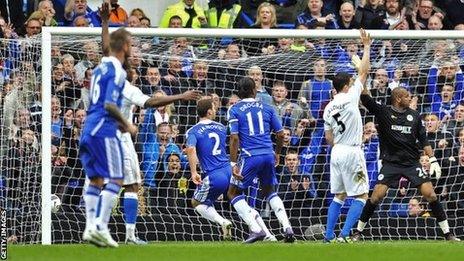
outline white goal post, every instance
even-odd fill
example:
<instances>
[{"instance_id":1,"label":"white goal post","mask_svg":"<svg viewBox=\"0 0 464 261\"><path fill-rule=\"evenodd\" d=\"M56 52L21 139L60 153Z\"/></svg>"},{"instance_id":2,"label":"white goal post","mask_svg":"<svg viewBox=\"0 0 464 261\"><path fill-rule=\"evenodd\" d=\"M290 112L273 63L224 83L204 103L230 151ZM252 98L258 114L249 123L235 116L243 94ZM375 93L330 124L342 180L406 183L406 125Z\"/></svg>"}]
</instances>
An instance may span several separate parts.
<instances>
[{"instance_id":1,"label":"white goal post","mask_svg":"<svg viewBox=\"0 0 464 261\"><path fill-rule=\"evenodd\" d=\"M41 159L42 163L41 176L41 244L48 245L52 243L52 227L51 204L52 172L51 143L46 141L50 141L52 137L51 132L52 68L52 36L97 36L101 35L101 28L54 27L42 27L42 54L41 58L42 78L42 130ZM359 39L359 30L286 30L226 29L163 29L127 28L135 36L179 37L211 38L210 37L220 38L223 37L246 38L299 38L316 39L320 38L333 39ZM463 39L463 31L397 31L369 30L372 39Z\"/></svg>"}]
</instances>

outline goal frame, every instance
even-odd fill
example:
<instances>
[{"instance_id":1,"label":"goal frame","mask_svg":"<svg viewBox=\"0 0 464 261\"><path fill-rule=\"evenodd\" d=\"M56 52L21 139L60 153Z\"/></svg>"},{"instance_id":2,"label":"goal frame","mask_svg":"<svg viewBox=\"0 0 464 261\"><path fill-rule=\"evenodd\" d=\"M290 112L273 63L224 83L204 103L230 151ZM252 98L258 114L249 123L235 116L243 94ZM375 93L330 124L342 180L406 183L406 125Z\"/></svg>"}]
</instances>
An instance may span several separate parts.
<instances>
[{"instance_id":1,"label":"goal frame","mask_svg":"<svg viewBox=\"0 0 464 261\"><path fill-rule=\"evenodd\" d=\"M81 35L96 36L101 35L101 28L65 27L43 27L41 36L42 52L41 60L42 92L42 112L41 157L42 161L41 176L41 244L46 245L52 244L51 193L52 168L51 163L51 142L42 142L45 141L51 141L51 111L52 59L51 54L52 40L52 36L59 35L70 35L77 36ZM126 28L135 36L183 37L223 37L246 38L302 38L355 39L359 38L359 30L296 30L274 29L198 29L146 28ZM403 31L375 30L367 30L372 39L428 39L432 40L447 39L464 39L462 31L445 30L441 31L417 31L413 30ZM111 32L118 28L110 28Z\"/></svg>"}]
</instances>

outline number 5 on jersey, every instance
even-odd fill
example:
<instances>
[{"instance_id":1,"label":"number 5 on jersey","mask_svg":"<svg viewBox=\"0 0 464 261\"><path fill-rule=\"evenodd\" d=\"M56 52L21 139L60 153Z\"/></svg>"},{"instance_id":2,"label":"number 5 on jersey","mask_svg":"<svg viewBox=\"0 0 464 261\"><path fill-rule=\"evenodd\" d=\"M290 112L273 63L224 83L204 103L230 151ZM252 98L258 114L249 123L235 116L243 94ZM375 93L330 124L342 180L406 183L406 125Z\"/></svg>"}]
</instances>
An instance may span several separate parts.
<instances>
[{"instance_id":1,"label":"number 5 on jersey","mask_svg":"<svg viewBox=\"0 0 464 261\"><path fill-rule=\"evenodd\" d=\"M338 118L341 116L340 113L335 113L337 114L333 115L333 117L337 123L339 127L340 125L341 129L341 130L338 131L342 134L346 129L346 127L345 124Z\"/></svg>"}]
</instances>

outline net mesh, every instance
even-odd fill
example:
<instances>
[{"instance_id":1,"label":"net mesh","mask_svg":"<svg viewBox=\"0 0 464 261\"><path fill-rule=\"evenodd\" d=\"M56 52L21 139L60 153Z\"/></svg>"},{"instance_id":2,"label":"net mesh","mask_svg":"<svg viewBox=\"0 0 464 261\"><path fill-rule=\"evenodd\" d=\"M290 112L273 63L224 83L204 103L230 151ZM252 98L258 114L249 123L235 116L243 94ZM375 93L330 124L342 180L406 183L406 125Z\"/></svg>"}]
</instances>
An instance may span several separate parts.
<instances>
[{"instance_id":1,"label":"net mesh","mask_svg":"<svg viewBox=\"0 0 464 261\"><path fill-rule=\"evenodd\" d=\"M329 204L334 196L330 194L328 147L323 137L322 111L332 96L330 79L338 72L356 73L350 61L353 54L362 55L362 47L357 39L225 39L135 37L130 63L136 75L132 82L148 95L177 94L190 89L198 89L212 96L219 106L217 120L226 124L226 109L237 101L234 84L242 76L249 75L262 85L264 92L259 94L259 98L274 105L281 116L286 135L284 149L277 169L279 184L276 188L284 203L299 240L321 240ZM431 177L457 236L464 236L463 224L464 138L464 107L458 106L462 99L464 45L462 40L375 40L372 47L371 60L372 67L368 83L377 102L389 104L391 89L401 86L406 87L413 95L413 106L424 115L434 113L439 118L424 118L430 140L444 171L441 178ZM1 50L3 84L1 110L1 164L2 204L8 211L9 233L11 242L31 243L40 242L41 159L40 152L41 116L40 41L30 40L3 40ZM185 131L197 122L195 102L182 102L156 109L136 108L133 121L139 128L135 144L144 178L143 185L139 192L139 213L137 228L140 238L150 240L221 240L220 228L197 215L189 203L195 187L191 180L183 150ZM79 242L86 222L82 194L85 178L78 156L79 137L88 102L91 71L101 60L101 38L77 36L53 36L52 41L52 69L52 94L52 190L62 201L61 209L52 215L53 243ZM401 180L397 189L390 190L371 220L365 235L369 239L436 239L442 236L433 218L425 218L430 212L415 188L410 188L407 180ZM364 123L364 147L372 190L381 166L378 140L373 117L361 106ZM249 203L259 211L273 234L281 236L277 219L260 193L258 183L247 191ZM249 231L223 195L215 205L219 213L234 222L233 239L242 240ZM114 210L110 228L118 240L124 240L125 231L121 203ZM154 151L149 143L150 137L155 137L160 150ZM348 199L342 211L342 222L350 204ZM298 157L297 167L290 164L292 156Z\"/></svg>"}]
</instances>

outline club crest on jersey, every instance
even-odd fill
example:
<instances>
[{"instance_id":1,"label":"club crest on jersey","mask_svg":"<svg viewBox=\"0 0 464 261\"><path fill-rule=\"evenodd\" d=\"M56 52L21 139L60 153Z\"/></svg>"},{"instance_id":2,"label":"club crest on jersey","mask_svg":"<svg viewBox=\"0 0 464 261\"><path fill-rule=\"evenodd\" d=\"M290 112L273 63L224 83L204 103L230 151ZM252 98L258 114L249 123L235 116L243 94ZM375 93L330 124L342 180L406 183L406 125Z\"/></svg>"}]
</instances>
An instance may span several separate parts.
<instances>
[{"instance_id":1,"label":"club crest on jersey","mask_svg":"<svg viewBox=\"0 0 464 261\"><path fill-rule=\"evenodd\" d=\"M391 115L392 120L393 119L397 119L398 118L394 115Z\"/></svg>"},{"instance_id":2,"label":"club crest on jersey","mask_svg":"<svg viewBox=\"0 0 464 261\"><path fill-rule=\"evenodd\" d=\"M380 181L384 179L384 175L383 174L379 174L378 177L379 182Z\"/></svg>"},{"instance_id":3,"label":"club crest on jersey","mask_svg":"<svg viewBox=\"0 0 464 261\"><path fill-rule=\"evenodd\" d=\"M406 117L408 121L413 121L413 116L411 115L407 115L407 117Z\"/></svg>"}]
</instances>

